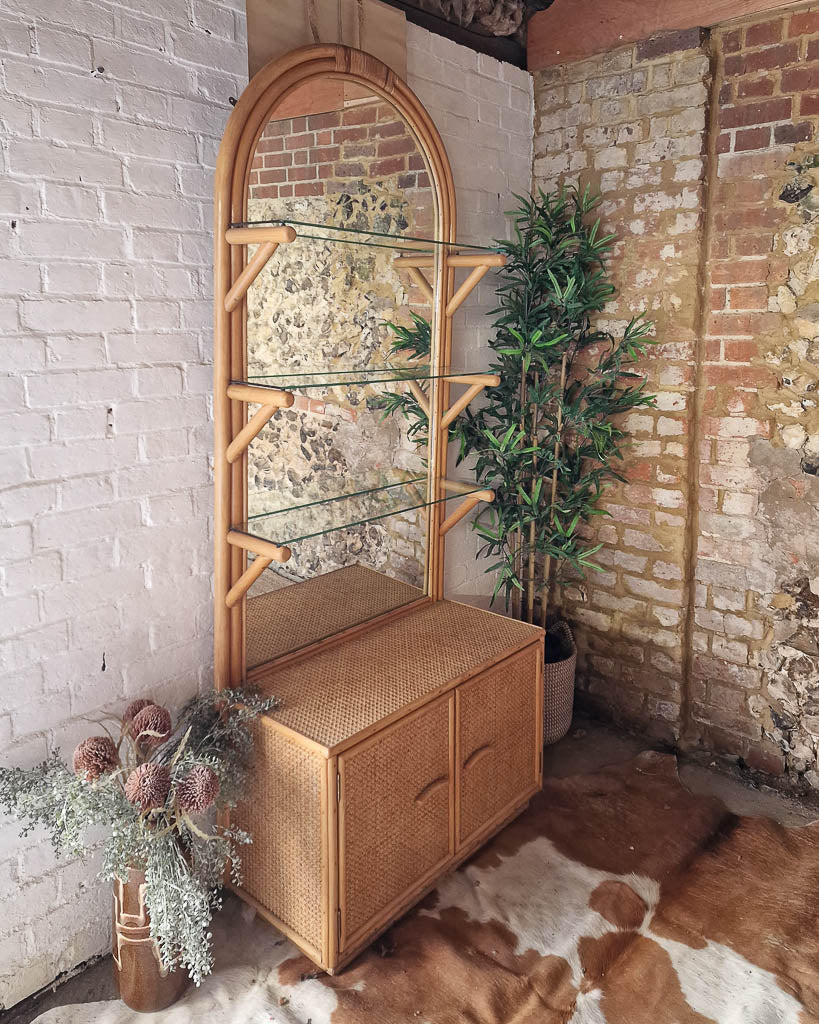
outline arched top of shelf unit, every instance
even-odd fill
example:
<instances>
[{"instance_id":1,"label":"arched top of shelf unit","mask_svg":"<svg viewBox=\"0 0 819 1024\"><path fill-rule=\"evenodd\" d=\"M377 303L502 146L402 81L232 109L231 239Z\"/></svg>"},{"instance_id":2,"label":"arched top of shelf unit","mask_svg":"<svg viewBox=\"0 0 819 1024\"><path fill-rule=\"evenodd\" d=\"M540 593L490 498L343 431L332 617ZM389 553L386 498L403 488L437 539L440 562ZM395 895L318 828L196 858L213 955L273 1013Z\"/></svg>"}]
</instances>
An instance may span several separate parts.
<instances>
[{"instance_id":1,"label":"arched top of shelf unit","mask_svg":"<svg viewBox=\"0 0 819 1024\"><path fill-rule=\"evenodd\" d=\"M224 237L230 224L246 220L247 188L251 165L257 142L275 109L289 95L312 79L339 78L365 86L392 104L411 129L426 160L436 198L436 239L448 243L455 242L455 191L451 168L441 137L430 116L414 92L385 64L370 54L339 44L321 44L300 48L270 62L256 74L240 97L228 121L218 155L216 169L215 231L217 250L229 250Z\"/></svg>"}]
</instances>

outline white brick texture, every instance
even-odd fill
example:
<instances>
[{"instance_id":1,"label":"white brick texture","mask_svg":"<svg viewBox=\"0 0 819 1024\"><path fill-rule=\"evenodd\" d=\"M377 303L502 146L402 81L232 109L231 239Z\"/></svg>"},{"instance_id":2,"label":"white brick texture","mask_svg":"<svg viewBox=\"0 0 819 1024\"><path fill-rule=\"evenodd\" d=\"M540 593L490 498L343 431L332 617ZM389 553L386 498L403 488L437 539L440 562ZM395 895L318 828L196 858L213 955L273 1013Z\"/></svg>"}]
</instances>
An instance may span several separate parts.
<instances>
[{"instance_id":1,"label":"white brick texture","mask_svg":"<svg viewBox=\"0 0 819 1024\"><path fill-rule=\"evenodd\" d=\"M452 166L456 189L458 239L485 244L508 234L506 212L514 205L512 193L527 193L531 185L534 105L531 74L476 52L408 23L408 82L430 113L442 137ZM488 340L491 334L491 320L486 314L495 306L496 275L489 273L456 314L453 325L453 365L484 368L489 358ZM449 597L489 600L494 582L484 572L486 563L477 560L478 537L467 521L447 535L446 582Z\"/></svg>"},{"instance_id":2,"label":"white brick texture","mask_svg":"<svg viewBox=\"0 0 819 1024\"><path fill-rule=\"evenodd\" d=\"M82 717L144 694L174 705L211 680L210 287L212 165L230 105L244 85L246 58L244 4L235 0L0 0L0 328L3 354L0 389L0 762L31 765L58 746L67 754L92 726ZM408 25L409 80L441 129L458 185L459 235L480 242L503 234L510 193L530 187L533 100L529 75ZM109 945L109 892L91 882L97 866L60 863L40 832L21 840L14 822L0 822L0 1009L10 1006ZM485 363L492 292L487 282L465 308L455 338L457 361ZM450 534L450 580L455 590L487 588L470 530Z\"/></svg>"},{"instance_id":3,"label":"white brick texture","mask_svg":"<svg viewBox=\"0 0 819 1024\"><path fill-rule=\"evenodd\" d=\"M211 535L209 514L210 436L207 389L212 347L210 328L212 162L227 116L247 77L244 4L206 0L0 0L0 326L3 354L0 385L0 757L3 763L32 764L54 747L70 750L93 727L80 717L146 694L174 705L211 680ZM109 893L92 881L96 866L58 862L41 832L21 841L11 822L0 825L0 1009L8 1007L109 945Z\"/></svg>"}]
</instances>

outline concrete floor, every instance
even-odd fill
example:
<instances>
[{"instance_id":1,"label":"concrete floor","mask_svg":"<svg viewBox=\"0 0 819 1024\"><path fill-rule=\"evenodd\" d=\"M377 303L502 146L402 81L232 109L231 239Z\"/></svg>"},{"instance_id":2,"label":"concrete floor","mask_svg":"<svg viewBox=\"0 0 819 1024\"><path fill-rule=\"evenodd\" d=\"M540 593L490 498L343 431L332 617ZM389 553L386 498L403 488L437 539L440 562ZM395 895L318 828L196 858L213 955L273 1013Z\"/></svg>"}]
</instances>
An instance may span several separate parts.
<instances>
[{"instance_id":1,"label":"concrete floor","mask_svg":"<svg viewBox=\"0 0 819 1024\"><path fill-rule=\"evenodd\" d=\"M803 825L819 817L819 810L769 788L754 786L739 774L726 773L715 763L705 766L680 759L679 774L682 782L691 792L718 797L737 815L770 817L788 827ZM577 718L567 738L545 750L543 774L558 777L592 773L604 766L628 760L651 746L649 741L582 718ZM5 1013L0 1013L0 1024L29 1024L46 1010L67 1004L114 999L117 995L112 975L110 956L106 956L62 983L24 1001ZM238 917L238 907L226 906L224 915ZM225 904L235 900L230 896Z\"/></svg>"}]
</instances>

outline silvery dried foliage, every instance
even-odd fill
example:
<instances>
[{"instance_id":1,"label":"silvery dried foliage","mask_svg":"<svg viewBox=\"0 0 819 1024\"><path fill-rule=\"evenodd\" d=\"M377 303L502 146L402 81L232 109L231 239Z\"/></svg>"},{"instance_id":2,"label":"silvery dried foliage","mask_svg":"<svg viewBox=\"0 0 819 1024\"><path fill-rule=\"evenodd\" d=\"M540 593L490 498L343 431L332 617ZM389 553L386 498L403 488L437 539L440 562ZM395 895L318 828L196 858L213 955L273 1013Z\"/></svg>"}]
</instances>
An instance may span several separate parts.
<instances>
[{"instance_id":1,"label":"silvery dried foliage","mask_svg":"<svg viewBox=\"0 0 819 1024\"><path fill-rule=\"evenodd\" d=\"M88 851L84 836L91 827L104 825L109 833L103 843L103 879L126 878L131 867L145 871L147 907L162 961L173 968L186 968L197 985L212 968L210 918L221 905L221 885L228 865L234 882L240 883L240 847L252 841L247 832L213 823L213 812L236 806L248 771L253 743L249 725L255 718L280 706L277 698L261 696L246 690L229 690L195 697L180 712L175 729L165 738L132 736L132 722L111 717L97 720L116 744L121 766L92 780L71 770L57 751L34 769L0 768L0 805L23 822L23 836L39 825L46 829L56 850L82 858ZM144 812L125 797L125 781L135 767L149 762L164 765L171 774L171 789L163 805ZM218 777L218 794L206 818L196 822L175 801L176 788L196 765L207 765Z\"/></svg>"}]
</instances>

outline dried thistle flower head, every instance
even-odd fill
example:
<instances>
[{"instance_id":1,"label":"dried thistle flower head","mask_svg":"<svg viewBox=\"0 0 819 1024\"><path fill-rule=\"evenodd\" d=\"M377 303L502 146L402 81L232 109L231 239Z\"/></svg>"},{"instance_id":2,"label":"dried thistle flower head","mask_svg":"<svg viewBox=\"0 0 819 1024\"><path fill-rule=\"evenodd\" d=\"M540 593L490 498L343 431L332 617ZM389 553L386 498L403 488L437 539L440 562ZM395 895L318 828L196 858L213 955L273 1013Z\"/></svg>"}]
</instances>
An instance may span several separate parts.
<instances>
[{"instance_id":1,"label":"dried thistle flower head","mask_svg":"<svg viewBox=\"0 0 819 1024\"><path fill-rule=\"evenodd\" d=\"M158 746L170 734L172 725L171 716L167 709L159 705L149 704L136 714L131 725L131 735L142 746L149 749Z\"/></svg>"},{"instance_id":2,"label":"dried thistle flower head","mask_svg":"<svg viewBox=\"0 0 819 1024\"><path fill-rule=\"evenodd\" d=\"M132 721L140 711L147 707L155 703L149 699L140 698L133 701L128 705L123 715L122 721L126 725Z\"/></svg>"},{"instance_id":3,"label":"dried thistle flower head","mask_svg":"<svg viewBox=\"0 0 819 1024\"><path fill-rule=\"evenodd\" d=\"M219 779L215 771L207 765L201 764L194 766L178 785L176 791L177 802L181 810L187 813L202 813L210 807L219 793Z\"/></svg>"},{"instance_id":4,"label":"dried thistle flower head","mask_svg":"<svg viewBox=\"0 0 819 1024\"><path fill-rule=\"evenodd\" d=\"M133 804L139 805L143 812L162 807L166 801L171 785L171 777L169 769L164 765L148 762L138 766L129 776L125 786L125 797Z\"/></svg>"},{"instance_id":5,"label":"dried thistle flower head","mask_svg":"<svg viewBox=\"0 0 819 1024\"><path fill-rule=\"evenodd\" d=\"M76 748L73 754L73 770L78 775L82 775L89 781L96 781L102 775L115 769L120 764L115 744L108 736L92 736L82 741Z\"/></svg>"}]
</instances>

